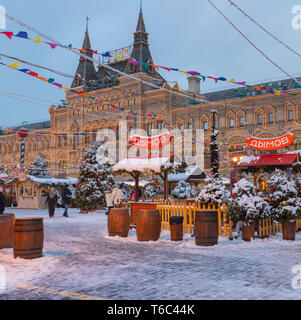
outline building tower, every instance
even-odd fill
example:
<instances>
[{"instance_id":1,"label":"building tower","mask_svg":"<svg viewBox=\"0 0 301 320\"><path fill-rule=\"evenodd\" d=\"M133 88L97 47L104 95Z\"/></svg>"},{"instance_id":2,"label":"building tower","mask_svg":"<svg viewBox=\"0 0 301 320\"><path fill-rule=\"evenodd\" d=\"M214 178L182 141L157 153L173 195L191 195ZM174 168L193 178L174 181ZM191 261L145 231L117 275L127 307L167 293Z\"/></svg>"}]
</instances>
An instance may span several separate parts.
<instances>
[{"instance_id":1,"label":"building tower","mask_svg":"<svg viewBox=\"0 0 301 320\"><path fill-rule=\"evenodd\" d=\"M72 88L82 86L88 88L92 86L91 80L96 80L96 72L95 67L93 62L85 58L81 57L80 56L78 67L71 86ZM93 58L93 56L91 44L89 36L88 28L88 24L87 26L83 43L82 47L85 51L84 50L84 54L92 58Z\"/></svg>"}]
</instances>

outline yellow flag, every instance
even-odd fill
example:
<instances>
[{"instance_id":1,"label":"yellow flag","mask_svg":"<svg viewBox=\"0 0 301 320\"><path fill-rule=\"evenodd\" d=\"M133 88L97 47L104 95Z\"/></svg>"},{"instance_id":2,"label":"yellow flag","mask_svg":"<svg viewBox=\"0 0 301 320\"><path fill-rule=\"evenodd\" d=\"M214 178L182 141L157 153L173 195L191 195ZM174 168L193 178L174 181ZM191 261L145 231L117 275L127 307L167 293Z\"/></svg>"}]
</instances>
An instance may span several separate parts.
<instances>
[{"instance_id":1,"label":"yellow flag","mask_svg":"<svg viewBox=\"0 0 301 320\"><path fill-rule=\"evenodd\" d=\"M20 64L21 63L13 63L8 66L15 69L20 65Z\"/></svg>"},{"instance_id":2,"label":"yellow flag","mask_svg":"<svg viewBox=\"0 0 301 320\"><path fill-rule=\"evenodd\" d=\"M44 42L40 40L40 37L36 36L38 37L34 40L35 39L31 39L33 42L38 43L42 43Z\"/></svg>"}]
</instances>

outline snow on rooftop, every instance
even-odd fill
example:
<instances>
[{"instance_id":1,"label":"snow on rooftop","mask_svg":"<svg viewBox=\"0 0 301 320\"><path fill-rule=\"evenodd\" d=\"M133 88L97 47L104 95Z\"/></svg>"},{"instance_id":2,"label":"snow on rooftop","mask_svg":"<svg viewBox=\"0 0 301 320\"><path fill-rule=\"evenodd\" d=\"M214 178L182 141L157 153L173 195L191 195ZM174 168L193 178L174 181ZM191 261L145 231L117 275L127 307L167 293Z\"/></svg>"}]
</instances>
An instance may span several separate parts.
<instances>
[{"instance_id":1,"label":"snow on rooftop","mask_svg":"<svg viewBox=\"0 0 301 320\"><path fill-rule=\"evenodd\" d=\"M37 177L30 175L28 175L28 178L33 181L39 184L56 185L60 185L58 184L65 185L75 184L79 181L78 180L77 178L67 177L63 179L60 179L52 177Z\"/></svg>"},{"instance_id":2,"label":"snow on rooftop","mask_svg":"<svg viewBox=\"0 0 301 320\"><path fill-rule=\"evenodd\" d=\"M301 148L300 150L296 150L287 152L287 154L297 154L301 155Z\"/></svg>"},{"instance_id":3,"label":"snow on rooftop","mask_svg":"<svg viewBox=\"0 0 301 320\"><path fill-rule=\"evenodd\" d=\"M179 181L184 180L184 181L188 179L191 175L201 175L203 172L201 168L197 166L188 166L185 172L184 173L170 174L168 176L168 181L172 182L173 181Z\"/></svg>"},{"instance_id":4,"label":"snow on rooftop","mask_svg":"<svg viewBox=\"0 0 301 320\"><path fill-rule=\"evenodd\" d=\"M260 157L257 157L252 155L250 156L245 156L236 164L239 165L249 165L252 161L256 161L260 159Z\"/></svg>"},{"instance_id":5,"label":"snow on rooftop","mask_svg":"<svg viewBox=\"0 0 301 320\"><path fill-rule=\"evenodd\" d=\"M146 187L144 186L150 183L150 181L144 180L140 180L139 182L139 186L142 187ZM133 181L124 181L124 183L132 187L136 186L135 185L135 182Z\"/></svg>"},{"instance_id":6,"label":"snow on rooftop","mask_svg":"<svg viewBox=\"0 0 301 320\"><path fill-rule=\"evenodd\" d=\"M152 170L156 172L160 172L161 170L161 166L164 164L169 163L170 159L171 158L164 157L160 158L159 157L155 158L148 159L140 158L134 158L124 159L122 160L114 166L113 167L113 171L125 170L129 172L137 171L141 171L142 172L148 170Z\"/></svg>"}]
</instances>

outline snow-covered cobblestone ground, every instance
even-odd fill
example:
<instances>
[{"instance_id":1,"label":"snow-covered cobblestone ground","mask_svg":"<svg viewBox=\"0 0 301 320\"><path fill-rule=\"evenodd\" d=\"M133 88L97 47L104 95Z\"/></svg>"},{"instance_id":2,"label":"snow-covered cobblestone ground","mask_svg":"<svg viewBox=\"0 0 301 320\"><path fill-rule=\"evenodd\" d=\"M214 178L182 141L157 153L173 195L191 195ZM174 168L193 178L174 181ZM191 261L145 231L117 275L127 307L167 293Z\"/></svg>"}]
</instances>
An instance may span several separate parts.
<instances>
[{"instance_id":1,"label":"snow-covered cobblestone ground","mask_svg":"<svg viewBox=\"0 0 301 320\"><path fill-rule=\"evenodd\" d=\"M257 239L251 243L245 243L240 240L231 241L220 237L219 245L211 248L195 247L194 239L187 235L183 242L170 242L168 232L163 232L158 242L140 243L136 241L135 232L131 231L128 238L112 238L107 236L107 218L103 212L81 216L76 209L72 209L69 218L63 218L63 209L57 209L55 219L49 219L46 210L7 210L15 213L17 217L44 216L45 239L44 248L44 255L41 259L30 260L14 259L12 249L0 249L0 266L5 266L7 281L7 289L0 292L0 299L72 299L71 294L81 294L80 298L98 297L108 299L229 299L301 299L301 289L295 291L291 285L293 277L292 267L301 263L301 232L297 234L296 242L283 241L280 234L265 240Z\"/></svg>"}]
</instances>

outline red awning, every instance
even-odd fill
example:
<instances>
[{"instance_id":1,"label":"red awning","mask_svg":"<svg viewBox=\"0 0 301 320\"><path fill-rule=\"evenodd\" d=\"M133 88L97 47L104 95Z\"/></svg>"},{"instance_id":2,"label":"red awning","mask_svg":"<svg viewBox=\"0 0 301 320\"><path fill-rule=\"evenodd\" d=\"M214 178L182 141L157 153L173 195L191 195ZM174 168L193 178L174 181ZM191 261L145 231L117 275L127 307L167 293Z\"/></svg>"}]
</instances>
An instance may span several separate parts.
<instances>
[{"instance_id":1,"label":"red awning","mask_svg":"<svg viewBox=\"0 0 301 320\"><path fill-rule=\"evenodd\" d=\"M279 166L292 165L295 161L297 154L262 154L264 155L244 156L240 162L238 162L237 167L250 167L271 166Z\"/></svg>"}]
</instances>

